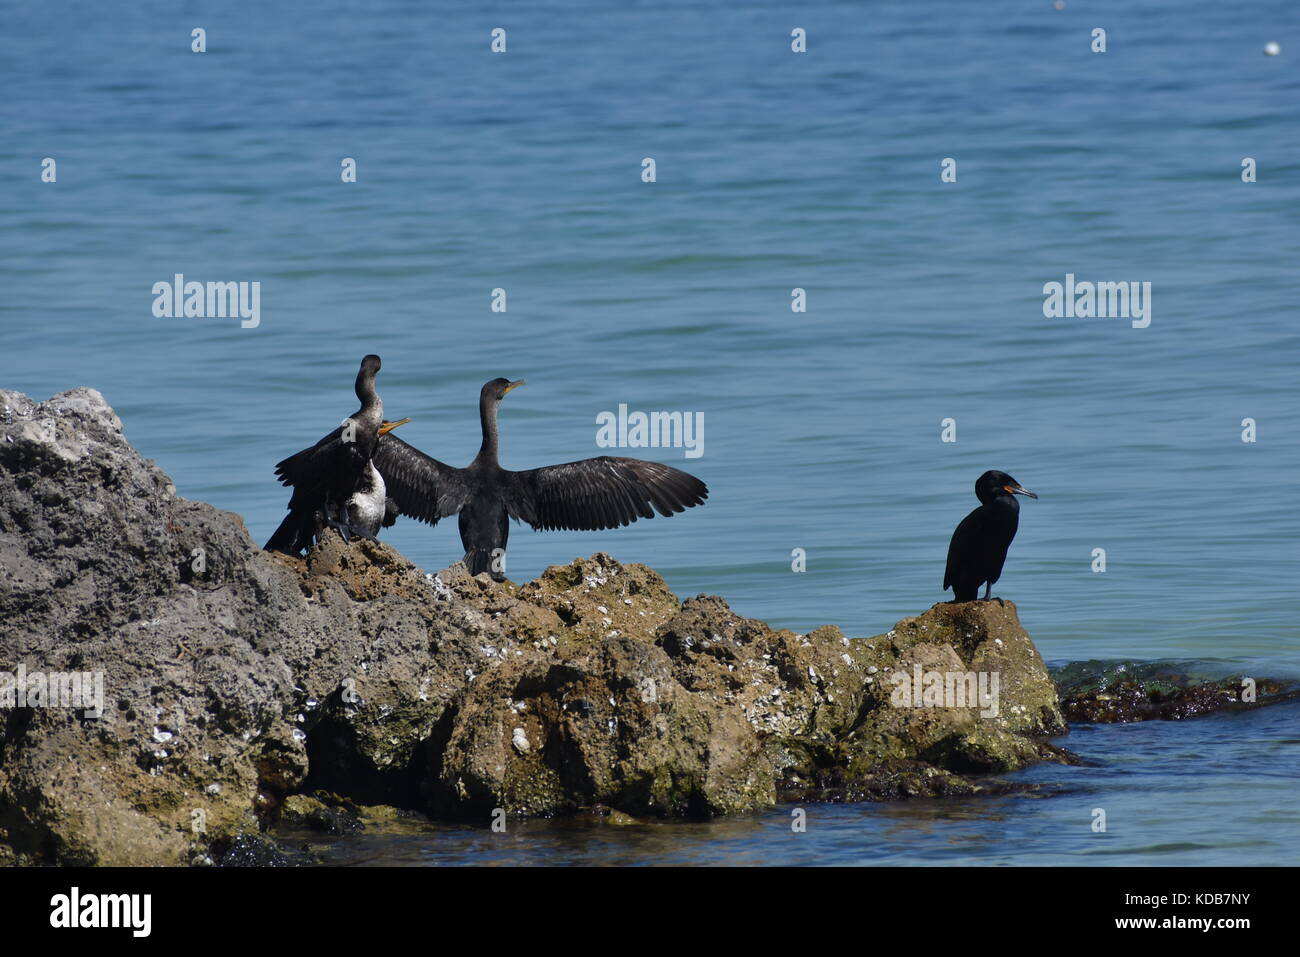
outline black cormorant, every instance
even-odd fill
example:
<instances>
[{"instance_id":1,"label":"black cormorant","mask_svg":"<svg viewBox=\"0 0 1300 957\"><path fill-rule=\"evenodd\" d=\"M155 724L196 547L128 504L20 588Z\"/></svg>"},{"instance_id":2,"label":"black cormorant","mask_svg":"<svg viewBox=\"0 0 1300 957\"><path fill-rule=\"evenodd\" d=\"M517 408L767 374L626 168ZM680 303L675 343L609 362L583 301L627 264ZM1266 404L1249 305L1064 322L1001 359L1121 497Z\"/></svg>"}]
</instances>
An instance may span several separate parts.
<instances>
[{"instance_id":1,"label":"black cormorant","mask_svg":"<svg viewBox=\"0 0 1300 957\"><path fill-rule=\"evenodd\" d=\"M282 484L293 487L288 514L266 544L264 549L296 555L310 547L321 522L340 531L345 540L355 535L374 539L380 527L394 524L397 508L387 500L384 479L371 462L379 437L410 419L393 422L383 420L383 405L373 383L382 363L377 355L364 356L355 383L355 392L361 403L360 409L313 446L277 463L276 473Z\"/></svg>"},{"instance_id":2,"label":"black cormorant","mask_svg":"<svg viewBox=\"0 0 1300 957\"><path fill-rule=\"evenodd\" d=\"M459 530L469 573L489 572L495 580L505 580L504 563L509 518L520 520L539 530L597 530L624 526L640 518L652 518L656 510L664 517L704 502L709 490L699 479L673 467L639 459L604 456L519 472L504 470L498 460L498 408L504 395L524 382L497 378L484 384L479 402L483 445L467 468L455 468L433 459L396 437L387 436L379 443L373 460L387 482L388 494L402 514L433 525L442 518L459 512Z\"/></svg>"},{"instance_id":3,"label":"black cormorant","mask_svg":"<svg viewBox=\"0 0 1300 957\"><path fill-rule=\"evenodd\" d=\"M1019 504L1014 495L1021 494L1037 499L1037 495L1022 487L1008 474L998 471L987 471L976 481L976 494L981 504L961 521L953 534L949 548L943 588L953 587L956 602L977 600L980 584L987 583L984 599L989 600L992 585L998 581L1011 543L1018 528Z\"/></svg>"}]
</instances>

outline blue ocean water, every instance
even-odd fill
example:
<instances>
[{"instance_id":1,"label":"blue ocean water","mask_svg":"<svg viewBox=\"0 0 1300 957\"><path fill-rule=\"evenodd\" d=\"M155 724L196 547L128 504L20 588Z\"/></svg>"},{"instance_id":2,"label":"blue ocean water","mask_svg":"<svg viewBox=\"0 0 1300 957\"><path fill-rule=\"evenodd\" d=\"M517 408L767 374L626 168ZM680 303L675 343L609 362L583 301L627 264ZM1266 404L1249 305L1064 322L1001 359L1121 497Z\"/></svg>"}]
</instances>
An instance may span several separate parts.
<instances>
[{"instance_id":1,"label":"blue ocean water","mask_svg":"<svg viewBox=\"0 0 1300 957\"><path fill-rule=\"evenodd\" d=\"M1136 3L760 3L719 10L680 2L593 4L235 3L61 3L7 8L0 34L5 94L0 105L0 384L41 398L81 384L98 388L117 409L130 439L174 478L180 493L242 514L259 541L277 525L287 498L270 473L275 461L321 436L356 406L350 387L361 354L384 356L379 390L406 440L455 465L477 451L476 390L492 376L528 380L502 407L503 464L516 469L596 455L596 415L619 408L703 412L704 456L687 460L680 449L630 450L698 473L712 489L706 507L602 534L512 532L509 571L518 580L597 549L656 567L679 594L722 593L738 612L802 631L832 621L852 635L874 635L939 600L945 546L984 468L1003 468L1034 491L997 593L1013 600L1046 659L1212 659L1227 673L1300 676L1296 491L1300 452L1295 380L1300 134L1300 36L1294 4ZM769 830L788 832L788 814L654 830L654 842L532 824L512 844L527 860L636 859L838 862L1285 863L1300 849L1300 816L1284 796L1300 779L1294 706L1269 712L1128 728L1077 729L1067 742L1100 767L1027 771L1065 791L1053 799L824 809L800 846L770 841ZM180 273L193 280L261 282L261 320L154 318L152 285ZM1152 283L1152 322L1043 317L1043 283L1081 279ZM384 537L430 571L460 557L454 521L432 528L403 522ZM477 859L484 847L448 829L391 859ZM1112 829L1095 837L1086 827L1092 806L1107 807ZM507 29L507 53L489 52L492 28ZM807 29L808 53L790 52L793 28ZM57 183L40 182L42 158L57 160ZM356 159L358 182L340 181L342 158ZM1258 182L1242 183L1242 158L1257 160ZM190 52L193 28L206 29L207 53ZM1091 53L1093 27L1107 30L1107 52ZM940 162L957 160L957 182L940 182ZM641 182L642 158L656 159L657 182ZM807 312L791 312L792 289L806 289ZM490 310L494 288L507 290L508 312ZM807 550L807 572L790 571L795 548ZM957 442L940 441L946 418L956 419Z\"/></svg>"}]
</instances>

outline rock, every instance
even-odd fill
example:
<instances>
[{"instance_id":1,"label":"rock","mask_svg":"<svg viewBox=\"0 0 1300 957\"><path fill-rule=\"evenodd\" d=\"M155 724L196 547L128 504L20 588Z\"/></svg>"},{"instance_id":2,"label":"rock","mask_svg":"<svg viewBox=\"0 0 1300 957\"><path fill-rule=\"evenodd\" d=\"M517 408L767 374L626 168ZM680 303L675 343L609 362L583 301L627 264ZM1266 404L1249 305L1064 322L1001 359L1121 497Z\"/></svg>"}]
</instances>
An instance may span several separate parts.
<instances>
[{"instance_id":1,"label":"rock","mask_svg":"<svg viewBox=\"0 0 1300 957\"><path fill-rule=\"evenodd\" d=\"M80 389L39 404L13 392L0 393L0 671L102 672L106 708L98 719L70 707L7 710L0 734L0 830L18 863L177 864L274 820L283 799L308 783L308 730L321 730L311 743L321 756L311 769L324 782L343 776L355 797L416 792L407 766L423 767L422 743L433 736L446 704L463 689L465 670L486 660L470 621L449 610L421 571L379 543L326 543L306 563L264 553L251 541L238 516L176 497L171 480L127 444L116 416L97 392ZM321 725L327 712L343 718Z\"/></svg>"},{"instance_id":2,"label":"rock","mask_svg":"<svg viewBox=\"0 0 1300 957\"><path fill-rule=\"evenodd\" d=\"M254 833L240 833L227 842L218 842L220 850L214 850L217 859L206 858L194 863L213 864L223 867L276 867L299 866L318 862L308 854L289 847L267 836Z\"/></svg>"},{"instance_id":3,"label":"rock","mask_svg":"<svg viewBox=\"0 0 1300 957\"><path fill-rule=\"evenodd\" d=\"M1058 704L1056 689L1039 654L1019 623L1013 603L998 601L937 604L923 615L901 621L887 634L867 641L879 670L866 688L861 720L839 743L840 761L852 777L869 776L873 769L891 760L920 760L954 772L983 773L1014 770L1040 759L1059 757L1041 748L1042 739L1066 733L1067 727ZM998 677L997 708L927 707L895 707L896 677L918 674L983 675Z\"/></svg>"},{"instance_id":4,"label":"rock","mask_svg":"<svg viewBox=\"0 0 1300 957\"><path fill-rule=\"evenodd\" d=\"M604 805L595 805L591 807L578 809L573 818L575 823L605 826L626 827L645 826L648 822L633 817L625 813Z\"/></svg>"},{"instance_id":5,"label":"rock","mask_svg":"<svg viewBox=\"0 0 1300 957\"><path fill-rule=\"evenodd\" d=\"M471 684L458 713L437 773L434 805L443 814L486 818L497 807L513 814L546 815L569 812L586 805L606 804L634 815L706 816L743 810L774 802L774 781L759 742L738 711L686 690L672 678L669 658L650 641L621 635L584 643L566 652L532 650L506 661ZM513 746L513 728L519 724L536 746L522 752ZM622 571L606 563L605 572L617 583ZM609 562L600 554L591 561Z\"/></svg>"},{"instance_id":6,"label":"rock","mask_svg":"<svg viewBox=\"0 0 1300 957\"><path fill-rule=\"evenodd\" d=\"M357 833L365 829L357 809L353 802L317 791L310 795L299 794L288 797L283 803L278 823L290 827L301 827L328 834L346 834Z\"/></svg>"},{"instance_id":7,"label":"rock","mask_svg":"<svg viewBox=\"0 0 1300 957\"><path fill-rule=\"evenodd\" d=\"M1300 698L1300 686L1295 682L1262 677L1253 679L1239 676L1205 681L1187 674L1179 667L1162 662L1124 663L1075 662L1055 675L1062 694L1062 709L1068 720L1079 723L1121 723L1149 720L1180 720L1225 711L1246 710ZM1249 700L1244 693L1248 685L1255 699Z\"/></svg>"},{"instance_id":8,"label":"rock","mask_svg":"<svg viewBox=\"0 0 1300 957\"><path fill-rule=\"evenodd\" d=\"M94 390L78 389L41 403L0 391L0 695L7 673L100 673L105 708L20 707L4 710L0 738L0 864L261 863L304 860L260 835L275 822L340 834L411 811L486 823L498 810L517 815L596 814L619 822L737 813L786 799L872 800L993 790L983 775L1070 756L1043 740L1065 730L1053 683L1009 603L941 604L875 638L850 638L828 625L803 635L738 616L716 595L679 600L653 570L600 554L550 569L526 585L469 576L461 564L430 576L383 543L326 537L304 560L265 553L251 540L238 516L178 497L169 478L130 447L112 410ZM900 707L896 678L921 672L998 675L997 713L976 700L940 707Z\"/></svg>"}]
</instances>

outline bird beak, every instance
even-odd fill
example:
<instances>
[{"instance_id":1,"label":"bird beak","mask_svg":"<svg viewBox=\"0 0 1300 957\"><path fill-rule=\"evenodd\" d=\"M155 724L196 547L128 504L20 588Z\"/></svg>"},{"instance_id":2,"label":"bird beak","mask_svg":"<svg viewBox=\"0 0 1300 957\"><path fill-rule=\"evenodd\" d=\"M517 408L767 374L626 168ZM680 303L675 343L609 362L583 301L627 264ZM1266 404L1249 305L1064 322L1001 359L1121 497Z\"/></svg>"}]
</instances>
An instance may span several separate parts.
<instances>
[{"instance_id":1,"label":"bird beak","mask_svg":"<svg viewBox=\"0 0 1300 957\"><path fill-rule=\"evenodd\" d=\"M382 423L378 431L378 435L382 436L386 434L390 431L404 424L408 423L412 420L408 417L394 422L386 421Z\"/></svg>"},{"instance_id":2,"label":"bird beak","mask_svg":"<svg viewBox=\"0 0 1300 957\"><path fill-rule=\"evenodd\" d=\"M1003 485L1003 490L1012 494L1021 494L1035 499L1039 498L1036 494L1018 485Z\"/></svg>"},{"instance_id":3,"label":"bird beak","mask_svg":"<svg viewBox=\"0 0 1300 957\"><path fill-rule=\"evenodd\" d=\"M508 393L516 388L525 384L525 380L517 380L509 384L502 393L503 395Z\"/></svg>"}]
</instances>

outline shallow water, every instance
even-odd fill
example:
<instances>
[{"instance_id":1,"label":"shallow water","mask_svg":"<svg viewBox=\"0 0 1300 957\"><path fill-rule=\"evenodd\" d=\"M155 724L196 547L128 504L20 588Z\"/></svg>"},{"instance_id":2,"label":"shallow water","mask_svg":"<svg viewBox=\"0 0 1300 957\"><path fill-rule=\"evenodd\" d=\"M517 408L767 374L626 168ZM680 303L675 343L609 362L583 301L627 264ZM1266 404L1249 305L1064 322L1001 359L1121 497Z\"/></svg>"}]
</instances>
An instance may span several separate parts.
<instances>
[{"instance_id":1,"label":"shallow water","mask_svg":"<svg viewBox=\"0 0 1300 957\"><path fill-rule=\"evenodd\" d=\"M635 450L699 474L712 489L707 507L606 534L512 532L509 572L517 580L596 549L656 567L679 594L722 593L737 611L802 631L832 621L853 635L874 635L939 599L946 542L984 468L1003 468L1034 491L1000 585L1047 659L1221 659L1224 673L1300 675L1296 486L1300 440L1295 394L1299 42L1292 5L1186 3L1175 9L1117 3L929 3L758 5L718 12L683 3L492 5L453 19L418 4L247 4L177 16L168 3L14 8L0 41L7 91L1 114L0 384L42 398L79 384L98 387L119 412L129 438L174 478L181 494L244 514L255 538L269 536L287 501L270 468L354 410L350 382L365 351L385 356L379 389L408 441L455 465L475 454L477 386L498 374L529 381L503 404L503 463L515 469L594 455L597 413L629 408L704 412L706 451ZM1274 863L1300 846L1281 791L1298 772L1294 707L1245 716L1076 732L1068 741L1101 767L1046 770L1127 822L1094 839L1084 812L1064 798L818 810L826 825L792 839L785 809L752 820L653 830L654 840L535 824L518 830L511 851L542 862L603 853L649 859L1197 863L1255 854ZM151 285L174 276L262 283L262 322L153 318ZM1152 322L1043 318L1042 285L1065 277L1152 282ZM454 521L432 529L404 522L385 537L423 567L437 569L460 557ZM376 850L382 859L432 861L487 853L484 836L445 830L425 844ZM508 26L509 54L487 53L488 30ZM789 53L791 27L809 30L810 53ZM193 25L208 29L209 53L188 52ZM58 158L58 184L38 182L43 156ZM358 159L359 182L339 182L341 157ZM939 182L941 158L958 159L958 183ZM1089 52L1089 32L1106 26L1108 53ZM1242 157L1258 159L1259 182L1240 182ZM489 311L492 288L507 288L509 312ZM658 160L658 183L640 182L642 157ZM789 311L794 286L808 290L808 313ZM939 441L943 418L957 419L957 443ZM790 572L792 549L807 549L807 573ZM1244 417L1258 422L1258 442L1240 441ZM1093 549L1106 549L1107 571L1091 571Z\"/></svg>"}]
</instances>

